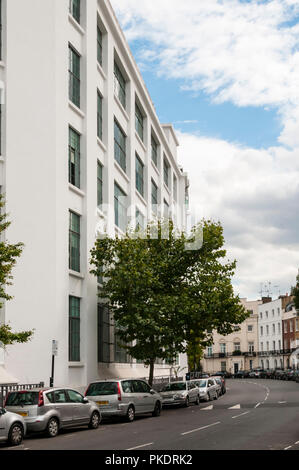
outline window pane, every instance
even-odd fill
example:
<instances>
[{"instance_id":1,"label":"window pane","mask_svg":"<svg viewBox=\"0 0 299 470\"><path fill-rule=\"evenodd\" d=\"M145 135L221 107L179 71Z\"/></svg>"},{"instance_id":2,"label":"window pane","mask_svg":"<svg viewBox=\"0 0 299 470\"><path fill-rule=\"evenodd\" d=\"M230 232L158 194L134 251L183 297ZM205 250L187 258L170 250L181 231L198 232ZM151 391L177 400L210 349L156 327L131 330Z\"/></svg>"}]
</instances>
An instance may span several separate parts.
<instances>
[{"instance_id":1,"label":"window pane","mask_svg":"<svg viewBox=\"0 0 299 470\"><path fill-rule=\"evenodd\" d=\"M102 205L103 203L103 167L101 163L99 161L97 164L97 203L98 207Z\"/></svg>"},{"instance_id":2,"label":"window pane","mask_svg":"<svg viewBox=\"0 0 299 470\"><path fill-rule=\"evenodd\" d=\"M70 0L69 5L69 9L70 13L79 24L80 22L80 0Z\"/></svg>"},{"instance_id":3,"label":"window pane","mask_svg":"<svg viewBox=\"0 0 299 470\"><path fill-rule=\"evenodd\" d=\"M97 27L97 59L101 66L102 66L102 33L99 27Z\"/></svg>"},{"instance_id":4,"label":"window pane","mask_svg":"<svg viewBox=\"0 0 299 470\"><path fill-rule=\"evenodd\" d=\"M136 188L141 195L144 196L144 166L142 162L138 156L136 154Z\"/></svg>"},{"instance_id":5,"label":"window pane","mask_svg":"<svg viewBox=\"0 0 299 470\"><path fill-rule=\"evenodd\" d=\"M164 173L164 181L167 187L169 187L169 166L168 162L164 159L163 167Z\"/></svg>"},{"instance_id":6,"label":"window pane","mask_svg":"<svg viewBox=\"0 0 299 470\"><path fill-rule=\"evenodd\" d=\"M155 214L157 214L158 210L158 188L156 184L155 184L153 180L152 181L152 189L151 193L152 199L152 209Z\"/></svg>"},{"instance_id":7,"label":"window pane","mask_svg":"<svg viewBox=\"0 0 299 470\"><path fill-rule=\"evenodd\" d=\"M114 90L116 95L119 99L123 107L126 108L126 83L124 78L117 64L115 62L114 64Z\"/></svg>"},{"instance_id":8,"label":"window pane","mask_svg":"<svg viewBox=\"0 0 299 470\"><path fill-rule=\"evenodd\" d=\"M115 191L114 195L115 205L115 225L120 228L123 232L125 232L127 227L127 223L126 202L126 197L125 193L121 190L119 186L115 183Z\"/></svg>"},{"instance_id":9,"label":"window pane","mask_svg":"<svg viewBox=\"0 0 299 470\"><path fill-rule=\"evenodd\" d=\"M137 104L135 104L135 128L137 132L137 133L143 142L143 116Z\"/></svg>"},{"instance_id":10,"label":"window pane","mask_svg":"<svg viewBox=\"0 0 299 470\"><path fill-rule=\"evenodd\" d=\"M115 120L114 122L114 155L115 159L123 170L124 171L126 172L126 137L125 135Z\"/></svg>"},{"instance_id":11,"label":"window pane","mask_svg":"<svg viewBox=\"0 0 299 470\"><path fill-rule=\"evenodd\" d=\"M97 135L102 141L102 103L103 99L99 92L97 94Z\"/></svg>"},{"instance_id":12,"label":"window pane","mask_svg":"<svg viewBox=\"0 0 299 470\"><path fill-rule=\"evenodd\" d=\"M77 132L70 128L69 129L69 183L70 183L79 188L80 188L80 136Z\"/></svg>"},{"instance_id":13,"label":"window pane","mask_svg":"<svg viewBox=\"0 0 299 470\"><path fill-rule=\"evenodd\" d=\"M80 299L75 297L70 296L69 299L69 361L80 362Z\"/></svg>"},{"instance_id":14,"label":"window pane","mask_svg":"<svg viewBox=\"0 0 299 470\"><path fill-rule=\"evenodd\" d=\"M157 166L156 167L158 166L158 148L157 144L155 140L152 135L151 140L151 154L153 163Z\"/></svg>"},{"instance_id":15,"label":"window pane","mask_svg":"<svg viewBox=\"0 0 299 470\"><path fill-rule=\"evenodd\" d=\"M69 98L76 106L80 107L80 57L70 45L69 47Z\"/></svg>"},{"instance_id":16,"label":"window pane","mask_svg":"<svg viewBox=\"0 0 299 470\"><path fill-rule=\"evenodd\" d=\"M98 362L110 363L110 321L109 308L108 306L99 304L98 307Z\"/></svg>"},{"instance_id":17,"label":"window pane","mask_svg":"<svg viewBox=\"0 0 299 470\"><path fill-rule=\"evenodd\" d=\"M69 234L69 269L73 270L80 273L80 216L70 211Z\"/></svg>"}]
</instances>

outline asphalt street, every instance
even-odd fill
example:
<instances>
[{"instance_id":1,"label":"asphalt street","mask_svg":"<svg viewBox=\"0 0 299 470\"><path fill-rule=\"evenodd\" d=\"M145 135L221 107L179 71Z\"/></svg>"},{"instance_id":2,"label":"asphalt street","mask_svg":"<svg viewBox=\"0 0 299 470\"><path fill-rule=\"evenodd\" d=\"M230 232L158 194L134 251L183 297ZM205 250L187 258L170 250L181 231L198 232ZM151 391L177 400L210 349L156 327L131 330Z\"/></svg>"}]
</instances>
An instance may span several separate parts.
<instances>
[{"instance_id":1,"label":"asphalt street","mask_svg":"<svg viewBox=\"0 0 299 470\"><path fill-rule=\"evenodd\" d=\"M40 434L32 434L27 436L22 445L14 448L15 451L22 450L177 450L299 450L299 384L294 382L255 379L227 380L227 393L218 399L210 402L201 402L199 407L193 404L186 408L170 408L164 409L160 417L145 416L137 417L133 423L126 423L122 420L104 421L97 430L90 430L85 427L62 431L58 437L52 439ZM0 450L8 449L5 444L0 444Z\"/></svg>"}]
</instances>

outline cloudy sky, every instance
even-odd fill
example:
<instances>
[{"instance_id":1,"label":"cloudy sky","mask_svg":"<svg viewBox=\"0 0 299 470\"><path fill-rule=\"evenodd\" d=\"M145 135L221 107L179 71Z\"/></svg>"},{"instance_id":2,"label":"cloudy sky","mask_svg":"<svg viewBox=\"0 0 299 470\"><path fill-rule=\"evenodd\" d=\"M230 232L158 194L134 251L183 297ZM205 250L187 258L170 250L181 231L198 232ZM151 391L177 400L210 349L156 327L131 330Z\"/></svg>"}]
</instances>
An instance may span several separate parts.
<instances>
[{"instance_id":1,"label":"cloudy sky","mask_svg":"<svg viewBox=\"0 0 299 470\"><path fill-rule=\"evenodd\" d=\"M238 266L234 282L235 290L241 297L258 298L261 285L270 282L273 296L290 291L290 286L294 283L299 264L299 22L299 0L111 0L113 6L153 100L161 122L173 122L180 141L179 161L189 173L191 185L191 205L198 215L222 221L229 258L238 260Z\"/></svg>"}]
</instances>

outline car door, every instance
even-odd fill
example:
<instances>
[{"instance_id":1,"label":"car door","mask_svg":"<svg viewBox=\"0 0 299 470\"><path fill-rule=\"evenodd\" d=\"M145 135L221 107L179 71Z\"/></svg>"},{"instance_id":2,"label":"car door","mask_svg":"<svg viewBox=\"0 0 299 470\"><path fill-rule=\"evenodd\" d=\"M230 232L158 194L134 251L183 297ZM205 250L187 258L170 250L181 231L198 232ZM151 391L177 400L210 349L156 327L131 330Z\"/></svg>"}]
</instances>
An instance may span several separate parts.
<instances>
[{"instance_id":1,"label":"car door","mask_svg":"<svg viewBox=\"0 0 299 470\"><path fill-rule=\"evenodd\" d=\"M84 397L78 392L74 390L70 389L66 389L67 400L70 405L72 413L72 420L74 425L78 424L83 424L89 422L90 418L90 408L88 404L84 402Z\"/></svg>"},{"instance_id":2,"label":"car door","mask_svg":"<svg viewBox=\"0 0 299 470\"><path fill-rule=\"evenodd\" d=\"M72 424L72 404L69 403L67 399L66 392L64 389L58 389L53 391L54 397L54 407L55 411L59 418L61 426L63 427Z\"/></svg>"},{"instance_id":3,"label":"car door","mask_svg":"<svg viewBox=\"0 0 299 470\"><path fill-rule=\"evenodd\" d=\"M154 410L156 398L153 394L150 393L151 389L151 388L147 383L143 381L139 381L140 383L140 385L143 391L143 407L145 412L151 412Z\"/></svg>"},{"instance_id":4,"label":"car door","mask_svg":"<svg viewBox=\"0 0 299 470\"><path fill-rule=\"evenodd\" d=\"M0 440L1 440L7 437L7 420L6 413L4 409L0 408Z\"/></svg>"},{"instance_id":5,"label":"car door","mask_svg":"<svg viewBox=\"0 0 299 470\"><path fill-rule=\"evenodd\" d=\"M215 385L213 380L211 379L209 379L208 382L208 391L210 394L210 396L215 397L216 395L216 385Z\"/></svg>"},{"instance_id":6,"label":"car door","mask_svg":"<svg viewBox=\"0 0 299 470\"><path fill-rule=\"evenodd\" d=\"M188 389L189 393L190 401L196 401L197 395L198 395L197 388L195 384L195 383L190 382L189 384L188 382Z\"/></svg>"},{"instance_id":7,"label":"car door","mask_svg":"<svg viewBox=\"0 0 299 470\"><path fill-rule=\"evenodd\" d=\"M142 381L138 380L132 380L133 390L133 394L136 414L141 413L145 413L147 408L146 394L145 391Z\"/></svg>"}]
</instances>

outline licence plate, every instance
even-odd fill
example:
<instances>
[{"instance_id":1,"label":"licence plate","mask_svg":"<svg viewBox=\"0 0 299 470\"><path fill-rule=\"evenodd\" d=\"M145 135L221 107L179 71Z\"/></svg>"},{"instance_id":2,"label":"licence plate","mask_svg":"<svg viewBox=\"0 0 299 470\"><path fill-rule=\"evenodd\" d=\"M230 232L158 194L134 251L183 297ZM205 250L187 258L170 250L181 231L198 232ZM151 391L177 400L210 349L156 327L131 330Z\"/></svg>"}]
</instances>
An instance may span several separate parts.
<instances>
[{"instance_id":1,"label":"licence plate","mask_svg":"<svg viewBox=\"0 0 299 470\"><path fill-rule=\"evenodd\" d=\"M28 416L28 412L16 412L17 414L23 417L27 417Z\"/></svg>"},{"instance_id":2,"label":"licence plate","mask_svg":"<svg viewBox=\"0 0 299 470\"><path fill-rule=\"evenodd\" d=\"M109 401L98 401L97 404L100 405L108 405L109 403Z\"/></svg>"}]
</instances>

